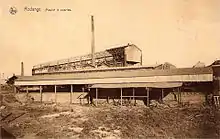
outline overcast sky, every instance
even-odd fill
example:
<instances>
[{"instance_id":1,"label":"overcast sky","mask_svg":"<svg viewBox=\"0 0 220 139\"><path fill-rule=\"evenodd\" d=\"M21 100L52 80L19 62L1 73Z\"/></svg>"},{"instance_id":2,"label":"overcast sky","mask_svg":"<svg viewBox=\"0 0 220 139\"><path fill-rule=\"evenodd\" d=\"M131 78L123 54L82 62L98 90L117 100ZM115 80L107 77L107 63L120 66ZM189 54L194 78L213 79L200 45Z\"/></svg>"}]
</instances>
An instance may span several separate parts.
<instances>
[{"instance_id":1,"label":"overcast sky","mask_svg":"<svg viewBox=\"0 0 220 139\"><path fill-rule=\"evenodd\" d=\"M24 61L25 75L30 75L32 66L44 62L90 53L91 36L90 15L94 15L95 24L96 52L113 46L122 44L133 43L143 50L143 64L148 65L158 63L169 62L179 67L191 67L200 60L207 65L211 64L215 59L220 57L220 0L6 0L0 0L0 72L5 73L5 77L14 74L20 74L20 62ZM45 12L44 8L68 8L72 11L64 12ZM42 12L31 12L23 11L25 7L41 8ZM16 7L18 12L14 15L9 14L9 8L12 6Z\"/></svg>"}]
</instances>

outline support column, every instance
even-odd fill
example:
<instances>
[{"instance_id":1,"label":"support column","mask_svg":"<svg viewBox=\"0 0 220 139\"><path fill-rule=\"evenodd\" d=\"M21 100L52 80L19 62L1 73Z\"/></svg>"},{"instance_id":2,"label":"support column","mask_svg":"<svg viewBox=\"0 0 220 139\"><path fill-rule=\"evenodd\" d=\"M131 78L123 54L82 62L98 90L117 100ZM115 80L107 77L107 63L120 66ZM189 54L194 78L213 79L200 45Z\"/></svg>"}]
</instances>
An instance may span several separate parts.
<instances>
[{"instance_id":1,"label":"support column","mask_svg":"<svg viewBox=\"0 0 220 139\"><path fill-rule=\"evenodd\" d=\"M162 91L161 94L162 92L161 97L161 101L163 104L164 93L164 89L160 90Z\"/></svg>"},{"instance_id":2,"label":"support column","mask_svg":"<svg viewBox=\"0 0 220 139\"><path fill-rule=\"evenodd\" d=\"M57 103L57 86L55 84L55 103Z\"/></svg>"},{"instance_id":3,"label":"support column","mask_svg":"<svg viewBox=\"0 0 220 139\"><path fill-rule=\"evenodd\" d=\"M177 101L179 105L179 88L177 88Z\"/></svg>"},{"instance_id":4,"label":"support column","mask_svg":"<svg viewBox=\"0 0 220 139\"><path fill-rule=\"evenodd\" d=\"M26 86L26 93L28 94L29 93L28 86Z\"/></svg>"},{"instance_id":5,"label":"support column","mask_svg":"<svg viewBox=\"0 0 220 139\"><path fill-rule=\"evenodd\" d=\"M148 107L150 103L150 99L149 96L150 98L149 92L149 88L146 88L147 92L147 105Z\"/></svg>"},{"instance_id":6,"label":"support column","mask_svg":"<svg viewBox=\"0 0 220 139\"><path fill-rule=\"evenodd\" d=\"M122 101L123 91L121 87L121 98L120 103L122 107Z\"/></svg>"},{"instance_id":7,"label":"support column","mask_svg":"<svg viewBox=\"0 0 220 139\"><path fill-rule=\"evenodd\" d=\"M132 88L133 94L133 100L135 106L135 88Z\"/></svg>"},{"instance_id":8,"label":"support column","mask_svg":"<svg viewBox=\"0 0 220 139\"><path fill-rule=\"evenodd\" d=\"M82 97L80 95L80 104L83 104ZM85 88L83 86L82 89L83 95L85 91Z\"/></svg>"},{"instance_id":9,"label":"support column","mask_svg":"<svg viewBox=\"0 0 220 139\"><path fill-rule=\"evenodd\" d=\"M42 86L40 84L40 101L42 104Z\"/></svg>"},{"instance_id":10,"label":"support column","mask_svg":"<svg viewBox=\"0 0 220 139\"><path fill-rule=\"evenodd\" d=\"M72 100L73 92L73 85L71 85L70 98L70 104L72 104Z\"/></svg>"},{"instance_id":11,"label":"support column","mask_svg":"<svg viewBox=\"0 0 220 139\"><path fill-rule=\"evenodd\" d=\"M96 103L95 101L96 105L97 107L98 99L98 88L96 88Z\"/></svg>"},{"instance_id":12,"label":"support column","mask_svg":"<svg viewBox=\"0 0 220 139\"><path fill-rule=\"evenodd\" d=\"M178 100L178 104L182 103L181 102L181 92L179 87L178 90L178 94L177 98Z\"/></svg>"},{"instance_id":13,"label":"support column","mask_svg":"<svg viewBox=\"0 0 220 139\"><path fill-rule=\"evenodd\" d=\"M109 96L107 96L107 102L109 105Z\"/></svg>"}]
</instances>

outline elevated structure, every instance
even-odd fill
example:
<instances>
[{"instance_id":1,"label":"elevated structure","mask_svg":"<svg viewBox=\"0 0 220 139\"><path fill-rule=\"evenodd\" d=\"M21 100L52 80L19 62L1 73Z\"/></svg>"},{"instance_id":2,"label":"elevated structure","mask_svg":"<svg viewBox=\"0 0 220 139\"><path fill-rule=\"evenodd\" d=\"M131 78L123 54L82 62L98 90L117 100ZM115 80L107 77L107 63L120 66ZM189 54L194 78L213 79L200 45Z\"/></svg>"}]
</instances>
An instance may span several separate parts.
<instances>
[{"instance_id":1,"label":"elevated structure","mask_svg":"<svg viewBox=\"0 0 220 139\"><path fill-rule=\"evenodd\" d=\"M74 57L61 60L54 61L40 64L33 66L32 73L32 75L36 75L47 74L62 72L69 72L77 70L92 69L94 68L94 66L99 68L118 67L124 67L134 65L142 65L142 51L136 45L132 44L128 44L122 46L111 48L104 51L94 53L95 61L95 63L93 66L92 61L92 54L88 54L88 55Z\"/></svg>"}]
</instances>

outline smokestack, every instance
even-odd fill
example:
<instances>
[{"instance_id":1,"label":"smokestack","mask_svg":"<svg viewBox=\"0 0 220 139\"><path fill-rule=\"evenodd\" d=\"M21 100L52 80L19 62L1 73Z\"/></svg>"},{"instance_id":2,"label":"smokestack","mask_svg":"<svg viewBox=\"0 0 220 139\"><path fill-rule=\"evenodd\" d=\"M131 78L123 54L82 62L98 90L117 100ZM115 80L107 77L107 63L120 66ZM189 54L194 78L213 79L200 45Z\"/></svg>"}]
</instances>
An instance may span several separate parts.
<instances>
[{"instance_id":1,"label":"smokestack","mask_svg":"<svg viewBox=\"0 0 220 139\"><path fill-rule=\"evenodd\" d=\"M22 61L21 64L21 76L24 76L24 65Z\"/></svg>"},{"instance_id":2,"label":"smokestack","mask_svg":"<svg viewBox=\"0 0 220 139\"><path fill-rule=\"evenodd\" d=\"M91 47L92 60L92 64L95 68L95 40L94 29L95 31L94 26L94 19L92 15L91 18L91 30L92 34Z\"/></svg>"}]
</instances>

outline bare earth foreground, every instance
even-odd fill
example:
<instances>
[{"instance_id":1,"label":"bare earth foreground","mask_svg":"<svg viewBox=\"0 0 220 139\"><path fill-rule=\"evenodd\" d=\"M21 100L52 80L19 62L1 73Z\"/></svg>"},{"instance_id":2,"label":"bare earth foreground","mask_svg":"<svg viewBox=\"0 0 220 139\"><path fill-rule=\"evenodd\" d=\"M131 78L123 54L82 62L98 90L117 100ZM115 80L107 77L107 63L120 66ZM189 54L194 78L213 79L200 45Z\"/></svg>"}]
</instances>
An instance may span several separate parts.
<instances>
[{"instance_id":1,"label":"bare earth foreground","mask_svg":"<svg viewBox=\"0 0 220 139\"><path fill-rule=\"evenodd\" d=\"M200 105L182 106L183 107L163 105L149 108L141 105L135 106L122 106L124 107L109 105L100 105L97 107L92 106L68 105L61 105L29 103L24 103L18 102L12 94L6 94L2 93L3 98L1 106L1 126L7 131L12 134L17 138L28 138L26 139L35 138L101 138L144 138L148 137L165 138L171 137L178 138L199 138L203 137L212 138L220 138L220 112L218 109Z\"/></svg>"}]
</instances>

